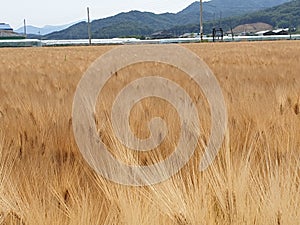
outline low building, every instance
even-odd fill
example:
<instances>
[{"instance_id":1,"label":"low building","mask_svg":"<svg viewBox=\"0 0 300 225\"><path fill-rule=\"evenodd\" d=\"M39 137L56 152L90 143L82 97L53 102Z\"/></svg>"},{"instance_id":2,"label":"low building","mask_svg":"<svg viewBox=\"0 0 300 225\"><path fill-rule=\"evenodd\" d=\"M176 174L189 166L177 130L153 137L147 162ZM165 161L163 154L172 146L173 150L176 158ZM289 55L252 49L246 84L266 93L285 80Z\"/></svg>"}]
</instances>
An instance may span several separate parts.
<instances>
[{"instance_id":1,"label":"low building","mask_svg":"<svg viewBox=\"0 0 300 225\"><path fill-rule=\"evenodd\" d=\"M289 28L284 28L286 29L281 29L273 30L273 32L277 35L288 35L289 33Z\"/></svg>"},{"instance_id":2,"label":"low building","mask_svg":"<svg viewBox=\"0 0 300 225\"><path fill-rule=\"evenodd\" d=\"M9 24L4 23L0 23L0 39L22 39L26 38L24 36L14 32L12 28L11 28Z\"/></svg>"},{"instance_id":3,"label":"low building","mask_svg":"<svg viewBox=\"0 0 300 225\"><path fill-rule=\"evenodd\" d=\"M183 38L195 38L201 36L197 33L186 33L180 36L178 37Z\"/></svg>"},{"instance_id":4,"label":"low building","mask_svg":"<svg viewBox=\"0 0 300 225\"><path fill-rule=\"evenodd\" d=\"M283 29L269 30L261 31L254 33L258 36L265 36L280 35L288 35L289 33L289 28L285 28L287 29Z\"/></svg>"},{"instance_id":5,"label":"low building","mask_svg":"<svg viewBox=\"0 0 300 225\"><path fill-rule=\"evenodd\" d=\"M13 29L11 28L9 24L4 23L0 23L0 31L9 31L13 32Z\"/></svg>"}]
</instances>

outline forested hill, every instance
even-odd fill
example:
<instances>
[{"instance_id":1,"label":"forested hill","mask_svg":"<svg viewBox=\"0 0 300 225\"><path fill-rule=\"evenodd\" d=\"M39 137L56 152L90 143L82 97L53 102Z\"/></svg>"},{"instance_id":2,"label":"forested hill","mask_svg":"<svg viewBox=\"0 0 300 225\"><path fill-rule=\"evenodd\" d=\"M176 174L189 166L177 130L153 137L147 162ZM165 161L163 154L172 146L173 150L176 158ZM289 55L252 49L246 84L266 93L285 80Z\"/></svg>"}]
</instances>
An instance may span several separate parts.
<instances>
[{"instance_id":1,"label":"forested hill","mask_svg":"<svg viewBox=\"0 0 300 225\"><path fill-rule=\"evenodd\" d=\"M238 25L255 23L260 22L266 23L271 25L275 28L284 28L293 27L300 28L300 0L295 0L270 8L247 14L240 16L226 18L221 21L222 27L229 30L230 26L234 27ZM210 28L217 25L212 22L206 23L207 28Z\"/></svg>"},{"instance_id":2,"label":"forested hill","mask_svg":"<svg viewBox=\"0 0 300 225\"><path fill-rule=\"evenodd\" d=\"M199 19L200 15L199 10L199 2L194 2L189 6L176 14L172 13L156 14L149 12L132 11L125 13L121 13L115 16L92 21L92 34L93 38L111 38L125 36L147 36L157 31L166 30L170 31L175 35L179 35L186 32L199 32ZM263 9L286 2L292 5L299 3L299 0L291 2L287 0L233 0L213 0L204 3L204 21L213 21L220 16L220 11L226 27L228 21L225 19L231 16L236 16L230 20L233 25L238 25L239 22L250 21L260 22L261 18L260 13L265 11L255 12L255 11ZM87 26L86 22L81 22L61 31L52 33L43 37L45 39L80 39L87 38ZM209 32L213 23L207 23L205 33ZM271 18L265 18L265 20L273 21L276 15L271 14ZM237 16L247 12L247 16ZM281 15L277 15L277 18Z\"/></svg>"},{"instance_id":3,"label":"forested hill","mask_svg":"<svg viewBox=\"0 0 300 225\"><path fill-rule=\"evenodd\" d=\"M270 25L276 28L287 28L291 26L293 28L298 28L298 33L300 29L300 0L294 0L277 6L238 16L227 17L220 20L218 18L214 20L207 21L204 23L205 33L211 33L213 27L219 28L220 24L224 31L228 31L233 28L239 25L258 23L265 23ZM168 30L168 32L175 33L182 32L180 33L191 32L199 32L199 22L194 24L189 24L181 26L176 26Z\"/></svg>"}]
</instances>

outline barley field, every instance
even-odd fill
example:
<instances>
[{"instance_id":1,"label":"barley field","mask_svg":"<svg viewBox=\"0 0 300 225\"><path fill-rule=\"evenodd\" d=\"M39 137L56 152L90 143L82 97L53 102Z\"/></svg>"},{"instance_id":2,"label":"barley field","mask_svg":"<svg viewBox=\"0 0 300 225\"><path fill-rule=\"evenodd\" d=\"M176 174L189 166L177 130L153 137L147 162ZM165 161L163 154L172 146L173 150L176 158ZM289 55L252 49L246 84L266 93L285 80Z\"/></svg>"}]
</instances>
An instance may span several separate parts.
<instances>
[{"instance_id":1,"label":"barley field","mask_svg":"<svg viewBox=\"0 0 300 225\"><path fill-rule=\"evenodd\" d=\"M111 128L109 116L113 100L123 87L136 78L146 76L150 73L166 77L175 81L187 91L196 105L201 125L201 135L195 153L187 165L169 180L155 185L142 187L129 187L114 183L103 178L90 168L81 155L74 138L72 127L72 104L75 91L81 78L93 61L116 46L37 48L0 49L0 224L48 225L126 224L130 225L185 224L217 224L298 225L300 221L300 41L280 41L276 42L215 43L187 44L183 46L191 50L206 62L217 78L223 92L228 112L228 127L224 141L216 160L207 170L200 172L198 167L210 134L210 112L208 104L201 91L183 72L172 66L151 62L132 65L121 70L111 78L98 97L95 118L99 135L111 152L117 159L129 164L148 165L161 160L171 153L176 145L179 132L179 119L173 107L162 99L150 98L139 102L131 111L130 124L134 133L141 138L148 138L147 122L152 118L158 116L164 119L169 129L168 135L159 147L147 153L139 153L126 148L115 138Z\"/></svg>"}]
</instances>

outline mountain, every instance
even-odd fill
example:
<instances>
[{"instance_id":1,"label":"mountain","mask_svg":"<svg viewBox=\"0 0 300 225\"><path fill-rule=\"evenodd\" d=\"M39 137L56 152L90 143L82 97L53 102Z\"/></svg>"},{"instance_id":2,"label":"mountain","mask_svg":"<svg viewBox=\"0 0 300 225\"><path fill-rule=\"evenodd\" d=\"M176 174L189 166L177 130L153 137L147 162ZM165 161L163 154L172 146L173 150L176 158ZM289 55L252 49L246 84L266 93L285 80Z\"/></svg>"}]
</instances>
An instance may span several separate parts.
<instances>
[{"instance_id":1,"label":"mountain","mask_svg":"<svg viewBox=\"0 0 300 225\"><path fill-rule=\"evenodd\" d=\"M122 36L133 35L148 35L152 33L157 30L166 29L173 27L176 22L173 20L177 19L175 14L168 13L162 14L156 14L148 12L132 11L126 13L121 13L115 16L109 17L104 19L96 20L92 21L91 25L93 38L110 38ZM88 38L87 31L87 22L82 22L77 24L76 24L65 30L59 32L55 32L51 34L44 36L48 39L73 39Z\"/></svg>"},{"instance_id":2,"label":"mountain","mask_svg":"<svg viewBox=\"0 0 300 225\"><path fill-rule=\"evenodd\" d=\"M220 12L222 13L222 17L227 17L232 16L239 15L260 10L268 8L279 5L290 1L288 0L212 0L212 1L205 3L204 4L204 10L205 10L210 13L217 13L217 17L219 17Z\"/></svg>"},{"instance_id":3,"label":"mountain","mask_svg":"<svg viewBox=\"0 0 300 225\"><path fill-rule=\"evenodd\" d=\"M290 27L300 28L300 0L295 0L267 9L245 14L242 16L229 17L224 19L221 21L223 30L228 30L232 27L235 27L239 25L258 23L263 23L268 24L276 28L286 28ZM211 21L205 24L206 28L210 31L215 24Z\"/></svg>"},{"instance_id":4,"label":"mountain","mask_svg":"<svg viewBox=\"0 0 300 225\"><path fill-rule=\"evenodd\" d=\"M63 30L79 22L74 22L74 23L63 25L56 26L48 25L47 25L43 27L42 28L29 25L27 26L26 27L27 34L36 35L45 35L54 32ZM15 32L23 34L24 32L24 27L21 27L16 30L15 31Z\"/></svg>"},{"instance_id":5,"label":"mountain","mask_svg":"<svg viewBox=\"0 0 300 225\"><path fill-rule=\"evenodd\" d=\"M185 32L199 32L199 19L200 15L199 10L199 2L194 2L189 6L176 14L172 13L156 14L149 12L132 11L125 13L121 13L111 17L92 21L92 38L111 38L123 36L147 36L157 31L166 30L170 30L175 35L179 35ZM219 17L220 12L222 12L222 17L235 16L259 10L290 1L290 0L221 0L212 0L208 2L204 2L204 21L212 21ZM84 39L88 38L86 22L80 22L64 30L52 33L44 36L43 39ZM207 29L206 33L210 31Z\"/></svg>"},{"instance_id":6,"label":"mountain","mask_svg":"<svg viewBox=\"0 0 300 225\"><path fill-rule=\"evenodd\" d=\"M224 18L227 17L234 16L257 11L279 5L291 1L289 0L211 0L211 1L203 3L204 20L208 21L221 18L220 16ZM186 22L186 24L190 24L198 22L200 14L199 9L199 2L194 2L189 6L177 14L177 15L181 17L180 20ZM191 15L195 15L192 18Z\"/></svg>"}]
</instances>

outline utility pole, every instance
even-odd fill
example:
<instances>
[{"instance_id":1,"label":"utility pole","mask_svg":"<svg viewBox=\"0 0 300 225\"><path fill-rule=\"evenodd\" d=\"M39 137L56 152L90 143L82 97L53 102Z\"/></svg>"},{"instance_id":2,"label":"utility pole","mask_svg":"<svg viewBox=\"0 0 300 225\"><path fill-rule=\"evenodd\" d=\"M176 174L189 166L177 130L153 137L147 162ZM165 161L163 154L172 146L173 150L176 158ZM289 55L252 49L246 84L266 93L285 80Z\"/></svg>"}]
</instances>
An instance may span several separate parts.
<instances>
[{"instance_id":1,"label":"utility pole","mask_svg":"<svg viewBox=\"0 0 300 225\"><path fill-rule=\"evenodd\" d=\"M24 18L24 37L26 38L27 37L26 24L26 20Z\"/></svg>"},{"instance_id":2,"label":"utility pole","mask_svg":"<svg viewBox=\"0 0 300 225\"><path fill-rule=\"evenodd\" d=\"M91 29L90 14L89 7L87 7L87 11L88 21L88 30L89 44L90 46L92 44L91 39L91 35L92 37L91 33Z\"/></svg>"},{"instance_id":3,"label":"utility pole","mask_svg":"<svg viewBox=\"0 0 300 225\"><path fill-rule=\"evenodd\" d=\"M202 42L203 40L203 0L200 0L200 36Z\"/></svg>"},{"instance_id":4,"label":"utility pole","mask_svg":"<svg viewBox=\"0 0 300 225\"><path fill-rule=\"evenodd\" d=\"M234 35L232 25L232 20L230 18L230 29L231 31L232 41L234 41Z\"/></svg>"}]
</instances>

